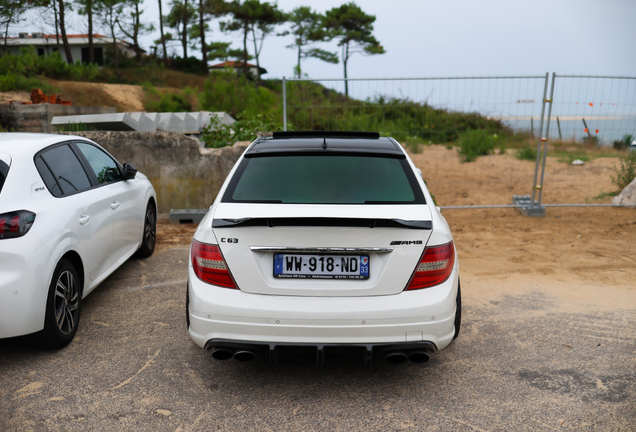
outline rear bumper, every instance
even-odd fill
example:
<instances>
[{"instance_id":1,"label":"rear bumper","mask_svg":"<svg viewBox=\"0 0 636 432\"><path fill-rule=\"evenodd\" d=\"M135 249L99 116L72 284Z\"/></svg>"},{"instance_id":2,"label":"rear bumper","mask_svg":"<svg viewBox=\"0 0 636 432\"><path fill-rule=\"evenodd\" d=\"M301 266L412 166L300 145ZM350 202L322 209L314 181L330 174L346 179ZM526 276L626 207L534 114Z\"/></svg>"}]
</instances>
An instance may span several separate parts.
<instances>
[{"instance_id":1,"label":"rear bumper","mask_svg":"<svg viewBox=\"0 0 636 432\"><path fill-rule=\"evenodd\" d=\"M372 345L428 342L438 350L445 348L453 339L458 273L456 268L449 279L436 287L393 295L366 297L315 297L263 295L246 293L239 290L220 288L200 281L190 267L188 284L189 298L190 335L196 344L203 348L210 348L215 340L241 341L258 344L277 345L283 344L320 346L343 345Z\"/></svg>"},{"instance_id":2,"label":"rear bumper","mask_svg":"<svg viewBox=\"0 0 636 432\"><path fill-rule=\"evenodd\" d=\"M50 251L38 237L30 233L23 237L0 240L0 338L14 337L32 333L41 330L44 325L45 308L46 304L50 277L49 271Z\"/></svg>"},{"instance_id":3,"label":"rear bumper","mask_svg":"<svg viewBox=\"0 0 636 432\"><path fill-rule=\"evenodd\" d=\"M356 353L361 354L364 361L367 365L371 364L373 354L385 354L397 351L404 352L406 356L410 353L417 353L421 359L421 352L426 353L425 360L438 350L433 343L425 341L419 342L384 344L297 344L250 342L219 339L214 339L206 342L205 349L209 350L213 349L222 348L228 349L232 352L238 352L242 350L246 350L269 356L270 364L275 365L278 361L279 354L298 352L310 353L316 355L316 361L318 366L322 366L324 362L325 353L337 352Z\"/></svg>"}]
</instances>

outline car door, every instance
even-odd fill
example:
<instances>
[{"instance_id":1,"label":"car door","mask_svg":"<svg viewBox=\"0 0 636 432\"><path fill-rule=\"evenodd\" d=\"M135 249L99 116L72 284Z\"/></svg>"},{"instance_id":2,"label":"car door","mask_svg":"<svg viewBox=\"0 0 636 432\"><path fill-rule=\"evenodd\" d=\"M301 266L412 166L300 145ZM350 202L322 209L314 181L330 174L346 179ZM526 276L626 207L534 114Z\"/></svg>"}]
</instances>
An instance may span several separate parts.
<instances>
[{"instance_id":1,"label":"car door","mask_svg":"<svg viewBox=\"0 0 636 432\"><path fill-rule=\"evenodd\" d=\"M83 142L74 143L85 158L96 177L102 191L109 197L113 230L112 243L112 255L109 260L113 263L132 251L136 250L142 235L145 209L144 190L135 179L127 180L123 178L119 164L110 155L100 148L90 143Z\"/></svg>"},{"instance_id":2,"label":"car door","mask_svg":"<svg viewBox=\"0 0 636 432\"><path fill-rule=\"evenodd\" d=\"M80 241L81 248L79 252L92 281L95 280L110 267L109 257L112 246L112 227L110 221L110 199L100 188L96 188L69 142L63 144L50 147L36 155L35 162L42 179L53 196L59 199L59 204L53 211L63 223L62 229L76 234ZM51 230L61 228L56 226Z\"/></svg>"}]
</instances>

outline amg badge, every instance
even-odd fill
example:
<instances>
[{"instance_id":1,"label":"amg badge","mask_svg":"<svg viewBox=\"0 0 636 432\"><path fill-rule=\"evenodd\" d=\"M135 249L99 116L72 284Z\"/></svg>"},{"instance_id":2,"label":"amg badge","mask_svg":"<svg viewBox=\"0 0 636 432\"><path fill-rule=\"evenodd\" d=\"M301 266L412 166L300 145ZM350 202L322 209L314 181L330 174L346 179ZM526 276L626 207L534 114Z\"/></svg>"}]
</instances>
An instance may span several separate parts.
<instances>
[{"instance_id":1,"label":"amg badge","mask_svg":"<svg viewBox=\"0 0 636 432\"><path fill-rule=\"evenodd\" d=\"M391 241L390 245L420 245L422 244L422 240L415 240L411 241Z\"/></svg>"}]
</instances>

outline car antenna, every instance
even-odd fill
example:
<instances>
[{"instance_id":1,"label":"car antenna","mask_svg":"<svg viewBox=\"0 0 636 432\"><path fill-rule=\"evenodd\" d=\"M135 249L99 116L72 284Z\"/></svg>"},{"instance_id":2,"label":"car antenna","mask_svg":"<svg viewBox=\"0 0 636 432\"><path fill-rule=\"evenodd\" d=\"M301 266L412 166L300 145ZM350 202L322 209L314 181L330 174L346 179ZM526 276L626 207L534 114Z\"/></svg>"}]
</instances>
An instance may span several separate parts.
<instances>
[{"instance_id":1,"label":"car antenna","mask_svg":"<svg viewBox=\"0 0 636 432\"><path fill-rule=\"evenodd\" d=\"M325 150L327 149L326 137L322 138L324 139L322 147L324 151Z\"/></svg>"}]
</instances>

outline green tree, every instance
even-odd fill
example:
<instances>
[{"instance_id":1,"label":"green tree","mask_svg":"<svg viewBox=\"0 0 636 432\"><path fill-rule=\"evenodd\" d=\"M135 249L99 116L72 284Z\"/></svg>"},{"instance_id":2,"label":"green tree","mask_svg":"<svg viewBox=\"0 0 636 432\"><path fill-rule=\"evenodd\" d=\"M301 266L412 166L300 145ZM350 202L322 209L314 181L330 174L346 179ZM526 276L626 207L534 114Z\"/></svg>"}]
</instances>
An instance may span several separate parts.
<instances>
[{"instance_id":1,"label":"green tree","mask_svg":"<svg viewBox=\"0 0 636 432\"><path fill-rule=\"evenodd\" d=\"M29 2L26 0L0 0L0 23L4 28L4 44L3 53L7 53L7 45L8 31L11 24L17 24L23 20L23 15L29 7Z\"/></svg>"},{"instance_id":2,"label":"green tree","mask_svg":"<svg viewBox=\"0 0 636 432\"><path fill-rule=\"evenodd\" d=\"M238 59L243 56L243 50L239 49L230 49L231 43L221 42L212 42L207 45L207 56L208 60L212 60L221 59L226 61L231 58Z\"/></svg>"},{"instance_id":3,"label":"green tree","mask_svg":"<svg viewBox=\"0 0 636 432\"><path fill-rule=\"evenodd\" d=\"M335 38L339 40L338 46L341 46L341 57L344 67L345 89L345 93L348 97L347 68L348 62L352 55L356 53L367 55L383 54L385 51L380 44L372 34L373 30L373 24L376 18L363 12L355 3L352 2L332 9L326 12L324 23L325 28L331 31Z\"/></svg>"},{"instance_id":4,"label":"green tree","mask_svg":"<svg viewBox=\"0 0 636 432\"><path fill-rule=\"evenodd\" d=\"M57 0L58 4L58 8L60 32L61 33L64 50L66 58L68 64L73 64L73 59L67 37L66 30L65 20L66 8L67 6L64 0Z\"/></svg>"},{"instance_id":5,"label":"green tree","mask_svg":"<svg viewBox=\"0 0 636 432\"><path fill-rule=\"evenodd\" d=\"M271 4L267 2L264 2L259 4L256 10L255 19L251 26L252 39L254 44L254 54L257 65L258 76L260 80L260 63L259 59L262 49L264 40L268 35L272 33L275 27L285 22L286 18L285 14L279 10L276 4Z\"/></svg>"},{"instance_id":6,"label":"green tree","mask_svg":"<svg viewBox=\"0 0 636 432\"><path fill-rule=\"evenodd\" d=\"M315 58L334 64L338 63L338 58L337 54L314 47L309 48L317 42L323 42L331 40L333 36L330 32L326 31L323 25L324 16L316 12L312 11L310 7L302 6L294 9L291 13L287 14L287 21L291 23L291 30L280 34L283 35L292 34L294 38L294 43L287 46L286 48L297 49L297 64L294 69L294 73L297 78L301 78L301 60L305 58Z\"/></svg>"},{"instance_id":7,"label":"green tree","mask_svg":"<svg viewBox=\"0 0 636 432\"><path fill-rule=\"evenodd\" d=\"M207 22L214 18L217 18L227 14L229 11L229 5L223 0L199 0L199 6L197 10L199 22L191 27L190 34L193 40L199 39L198 42L201 49L201 67L204 73L208 73L208 59L214 58L215 52L222 46L223 42L213 42L209 45L205 40L205 33L209 30L209 26ZM207 54L211 51L212 57ZM229 47L229 43L225 48Z\"/></svg>"},{"instance_id":8,"label":"green tree","mask_svg":"<svg viewBox=\"0 0 636 432\"><path fill-rule=\"evenodd\" d=\"M262 47L264 38L273 31L275 26L284 22L285 18L284 14L279 10L275 4L271 4L267 2L262 3L258 0L234 0L230 5L229 10L230 20L221 23L221 30L241 32L243 37L243 73L247 78L248 72L247 61L249 57L247 46L248 37L251 35L254 43L254 55L256 59L258 68L260 68L259 57Z\"/></svg>"},{"instance_id":9,"label":"green tree","mask_svg":"<svg viewBox=\"0 0 636 432\"><path fill-rule=\"evenodd\" d=\"M80 15L86 15L87 19L88 31L88 63L94 63L94 57L93 34L93 18L94 0L76 0L79 7L77 11Z\"/></svg>"},{"instance_id":10,"label":"green tree","mask_svg":"<svg viewBox=\"0 0 636 432\"><path fill-rule=\"evenodd\" d=\"M196 22L197 16L197 11L192 4L187 1L189 0L173 0L171 4L171 9L169 15L165 18L169 27L175 29L180 38L183 50L183 59L188 59L187 49L191 26Z\"/></svg>"},{"instance_id":11,"label":"green tree","mask_svg":"<svg viewBox=\"0 0 636 432\"><path fill-rule=\"evenodd\" d=\"M103 25L109 29L112 40L112 48L114 52L114 59L115 71L119 82L122 82L121 74L119 68L119 49L117 45L117 34L116 29L119 21L124 13L125 7L126 5L125 0L95 0L96 11Z\"/></svg>"},{"instance_id":12,"label":"green tree","mask_svg":"<svg viewBox=\"0 0 636 432\"><path fill-rule=\"evenodd\" d=\"M129 14L124 14L122 19L118 20L117 23L122 33L124 33L133 43L133 47L137 61L141 63L142 55L142 50L139 44L139 36L145 34L149 33L155 30L154 25L142 22L141 17L144 11L139 8L143 0L126 0L125 5L132 10Z\"/></svg>"},{"instance_id":13,"label":"green tree","mask_svg":"<svg viewBox=\"0 0 636 432\"><path fill-rule=\"evenodd\" d=\"M159 41L156 41L155 42L156 45L159 42L162 44L163 52L163 60L164 64L167 64L167 62L166 35L164 33L164 25L163 21L164 19L162 9L162 0L158 0L159 12L160 37Z\"/></svg>"}]
</instances>

